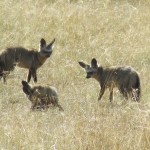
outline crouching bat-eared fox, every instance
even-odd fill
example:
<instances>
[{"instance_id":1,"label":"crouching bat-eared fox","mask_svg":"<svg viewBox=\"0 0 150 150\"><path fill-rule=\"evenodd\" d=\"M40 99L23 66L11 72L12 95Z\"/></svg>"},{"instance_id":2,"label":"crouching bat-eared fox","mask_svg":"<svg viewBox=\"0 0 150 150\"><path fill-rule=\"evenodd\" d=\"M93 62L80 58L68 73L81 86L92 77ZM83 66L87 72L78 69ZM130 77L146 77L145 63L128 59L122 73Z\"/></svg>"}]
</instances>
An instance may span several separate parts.
<instances>
[{"instance_id":1,"label":"crouching bat-eared fox","mask_svg":"<svg viewBox=\"0 0 150 150\"><path fill-rule=\"evenodd\" d=\"M25 94L31 103L31 110L33 110L40 109L38 110L44 109L42 110L49 108L51 105L59 108L59 110L63 111L63 109L59 103L58 105L58 94L56 88L51 86L47 86L39 85L33 86L29 84L27 84L29 83L23 80L22 83L22 89Z\"/></svg>"}]
</instances>

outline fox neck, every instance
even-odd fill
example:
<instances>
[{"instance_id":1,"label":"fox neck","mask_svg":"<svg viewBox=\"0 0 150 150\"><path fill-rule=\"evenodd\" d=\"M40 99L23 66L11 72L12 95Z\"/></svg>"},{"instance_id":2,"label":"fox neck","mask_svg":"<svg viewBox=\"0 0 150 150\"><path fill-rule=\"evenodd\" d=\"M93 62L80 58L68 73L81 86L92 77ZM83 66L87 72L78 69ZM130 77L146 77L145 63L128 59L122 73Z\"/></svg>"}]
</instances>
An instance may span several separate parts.
<instances>
[{"instance_id":1,"label":"fox neck","mask_svg":"<svg viewBox=\"0 0 150 150\"><path fill-rule=\"evenodd\" d=\"M103 74L103 68L101 67L99 67L97 71L97 74L96 74L92 77L97 80L97 81L101 83L102 78Z\"/></svg>"},{"instance_id":2,"label":"fox neck","mask_svg":"<svg viewBox=\"0 0 150 150\"><path fill-rule=\"evenodd\" d=\"M38 54L37 58L38 56L39 66L40 66L44 64L47 59L47 57L42 56L39 52Z\"/></svg>"}]
</instances>

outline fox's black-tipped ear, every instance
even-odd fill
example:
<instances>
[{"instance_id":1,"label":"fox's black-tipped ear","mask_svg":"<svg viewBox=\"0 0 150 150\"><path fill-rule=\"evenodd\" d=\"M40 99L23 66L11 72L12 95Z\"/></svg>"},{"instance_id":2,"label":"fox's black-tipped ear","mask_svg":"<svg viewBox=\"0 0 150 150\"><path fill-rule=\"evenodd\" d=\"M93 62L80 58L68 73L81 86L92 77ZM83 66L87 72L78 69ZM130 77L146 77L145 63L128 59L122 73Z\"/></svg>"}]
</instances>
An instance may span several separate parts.
<instances>
[{"instance_id":1,"label":"fox's black-tipped ear","mask_svg":"<svg viewBox=\"0 0 150 150\"><path fill-rule=\"evenodd\" d=\"M28 86L28 83L27 82L23 80L22 83L23 86Z\"/></svg>"},{"instance_id":2,"label":"fox's black-tipped ear","mask_svg":"<svg viewBox=\"0 0 150 150\"><path fill-rule=\"evenodd\" d=\"M86 64L82 62L78 62L79 64L82 68L86 68L87 65Z\"/></svg>"},{"instance_id":3,"label":"fox's black-tipped ear","mask_svg":"<svg viewBox=\"0 0 150 150\"><path fill-rule=\"evenodd\" d=\"M51 47L52 48L55 41L55 37L47 47L47 49L50 49L51 51Z\"/></svg>"},{"instance_id":4,"label":"fox's black-tipped ear","mask_svg":"<svg viewBox=\"0 0 150 150\"><path fill-rule=\"evenodd\" d=\"M55 37L50 44L52 46L55 41Z\"/></svg>"},{"instance_id":5,"label":"fox's black-tipped ear","mask_svg":"<svg viewBox=\"0 0 150 150\"><path fill-rule=\"evenodd\" d=\"M40 41L40 48L46 47L46 43L45 39L42 38Z\"/></svg>"},{"instance_id":6,"label":"fox's black-tipped ear","mask_svg":"<svg viewBox=\"0 0 150 150\"><path fill-rule=\"evenodd\" d=\"M94 57L91 61L91 66L97 68L98 67L97 62L97 61Z\"/></svg>"},{"instance_id":7,"label":"fox's black-tipped ear","mask_svg":"<svg viewBox=\"0 0 150 150\"><path fill-rule=\"evenodd\" d=\"M31 95L32 93L31 89L30 88L30 87L26 81L22 81L22 85L23 85L22 89L25 94L27 95Z\"/></svg>"}]
</instances>

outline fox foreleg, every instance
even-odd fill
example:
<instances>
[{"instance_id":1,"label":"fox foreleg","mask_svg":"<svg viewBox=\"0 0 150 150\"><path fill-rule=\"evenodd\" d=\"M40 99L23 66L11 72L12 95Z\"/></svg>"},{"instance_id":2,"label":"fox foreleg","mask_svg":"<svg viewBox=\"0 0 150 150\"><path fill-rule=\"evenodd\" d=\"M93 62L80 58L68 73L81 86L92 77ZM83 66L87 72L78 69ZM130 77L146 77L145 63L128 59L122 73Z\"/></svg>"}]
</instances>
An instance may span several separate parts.
<instances>
[{"instance_id":1,"label":"fox foreleg","mask_svg":"<svg viewBox=\"0 0 150 150\"><path fill-rule=\"evenodd\" d=\"M31 78L31 69L29 69L27 80L28 84L30 82Z\"/></svg>"},{"instance_id":2,"label":"fox foreleg","mask_svg":"<svg viewBox=\"0 0 150 150\"><path fill-rule=\"evenodd\" d=\"M101 87L101 89L99 95L98 101L100 101L105 91L105 87Z\"/></svg>"},{"instance_id":3,"label":"fox foreleg","mask_svg":"<svg viewBox=\"0 0 150 150\"><path fill-rule=\"evenodd\" d=\"M31 69L31 74L33 78L35 83L37 82L37 76L36 69L34 68Z\"/></svg>"}]
</instances>

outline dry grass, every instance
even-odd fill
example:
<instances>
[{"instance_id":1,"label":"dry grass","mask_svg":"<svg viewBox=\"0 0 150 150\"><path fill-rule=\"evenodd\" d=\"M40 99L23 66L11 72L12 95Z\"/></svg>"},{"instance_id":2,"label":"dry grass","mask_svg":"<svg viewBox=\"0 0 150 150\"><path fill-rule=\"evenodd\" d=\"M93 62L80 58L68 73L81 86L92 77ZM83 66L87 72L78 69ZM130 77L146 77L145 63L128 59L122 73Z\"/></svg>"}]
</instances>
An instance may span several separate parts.
<instances>
[{"instance_id":1,"label":"dry grass","mask_svg":"<svg viewBox=\"0 0 150 150\"><path fill-rule=\"evenodd\" d=\"M65 112L59 112L57 109L53 110L50 109L46 112L34 112L30 111L30 104L21 89L21 80L26 78L27 70L16 68L7 81L5 86L1 81L0 93L0 149L17 150L47 150L51 149L66 150L128 150L143 150L150 149L150 112L149 91L150 87L149 83L150 77L150 73L149 69L150 63L150 22L150 3L145 0L125 0L100 0L87 1L85 0L54 0L50 2L47 0L29 0L21 1L5 0L0 2L1 9L0 18L0 36L1 34L0 46L1 50L9 46L15 46L20 45L25 47L38 48L38 42L43 36L47 41L51 41L55 36L56 40L53 56L38 70L38 82L42 84L47 84L55 86L59 92L60 102L64 108ZM101 102L97 101L99 90L98 82L91 79L89 80L85 79L85 73L78 64L78 60L83 60L89 63L94 56L103 66L126 64L132 66L140 73L142 88L142 97L140 103L135 103L131 101L126 102L122 101L119 93L116 89L113 104L110 104L108 100L108 93L106 92Z\"/></svg>"}]
</instances>

